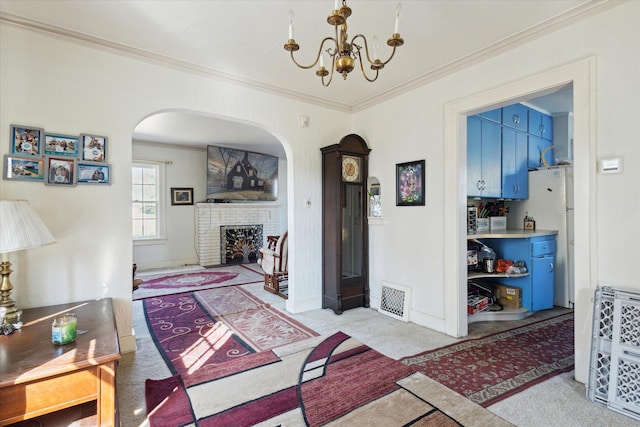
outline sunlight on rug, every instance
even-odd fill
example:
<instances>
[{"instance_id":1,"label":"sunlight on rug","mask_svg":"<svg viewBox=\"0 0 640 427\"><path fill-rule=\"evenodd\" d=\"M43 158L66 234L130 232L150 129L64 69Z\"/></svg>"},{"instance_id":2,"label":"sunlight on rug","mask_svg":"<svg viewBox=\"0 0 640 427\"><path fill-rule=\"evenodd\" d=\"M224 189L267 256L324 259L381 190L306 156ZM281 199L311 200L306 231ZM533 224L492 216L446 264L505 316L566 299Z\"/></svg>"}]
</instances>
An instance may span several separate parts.
<instances>
[{"instance_id":1,"label":"sunlight on rug","mask_svg":"<svg viewBox=\"0 0 640 427\"><path fill-rule=\"evenodd\" d=\"M466 340L440 348L402 359L402 363L416 369L481 406L486 407L551 377L574 369L574 314L569 313L510 330L476 339Z\"/></svg>"},{"instance_id":2,"label":"sunlight on rug","mask_svg":"<svg viewBox=\"0 0 640 427\"><path fill-rule=\"evenodd\" d=\"M142 304L148 328L156 346L173 375L181 375L184 382L190 384L210 372L219 373L221 364L236 359L244 358L259 351L270 349L318 336L316 332L277 310L241 287L234 286L180 294L174 294L145 299Z\"/></svg>"},{"instance_id":3,"label":"sunlight on rug","mask_svg":"<svg viewBox=\"0 0 640 427\"><path fill-rule=\"evenodd\" d=\"M343 333L339 332L324 339L316 338L305 341L306 346L298 344L252 355L271 354L275 359L239 369L230 375L201 378L201 382L188 385L176 377L158 381L147 380L146 393L149 425L155 427L170 427L168 414L181 414L180 425L195 423L199 426L249 426L257 424L291 426L352 425L417 426L450 426L479 425L506 426L510 424L486 410L444 387L408 366L385 356ZM227 363L234 366L244 359L240 359Z\"/></svg>"}]
</instances>

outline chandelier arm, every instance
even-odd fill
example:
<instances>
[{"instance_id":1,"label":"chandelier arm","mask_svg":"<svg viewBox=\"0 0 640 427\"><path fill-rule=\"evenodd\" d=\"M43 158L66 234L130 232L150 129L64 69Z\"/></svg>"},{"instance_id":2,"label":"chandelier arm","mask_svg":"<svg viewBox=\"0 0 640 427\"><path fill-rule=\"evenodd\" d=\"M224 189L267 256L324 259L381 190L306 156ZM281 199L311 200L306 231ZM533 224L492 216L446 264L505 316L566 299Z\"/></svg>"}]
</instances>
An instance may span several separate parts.
<instances>
[{"instance_id":1,"label":"chandelier arm","mask_svg":"<svg viewBox=\"0 0 640 427\"><path fill-rule=\"evenodd\" d=\"M379 69L375 69L375 77L371 78L367 75L365 70L364 67L362 58L360 53L360 49L358 47L358 61L360 65L361 72L363 76L367 81L372 82L376 81L378 77L379 73Z\"/></svg>"},{"instance_id":2,"label":"chandelier arm","mask_svg":"<svg viewBox=\"0 0 640 427\"><path fill-rule=\"evenodd\" d=\"M393 46L392 49L392 51L389 57L386 61L381 62L382 65L385 65L391 61L395 54L396 50L396 46Z\"/></svg>"},{"instance_id":3,"label":"chandelier arm","mask_svg":"<svg viewBox=\"0 0 640 427\"><path fill-rule=\"evenodd\" d=\"M356 34L351 40L351 45L353 46L359 46L355 44L355 42L357 38L361 38L363 40L364 48L366 55L366 59L369 64L373 64L375 62L371 60L369 53L368 45L367 40L365 36L361 34ZM358 47L358 53L360 57L360 48Z\"/></svg>"},{"instance_id":4,"label":"chandelier arm","mask_svg":"<svg viewBox=\"0 0 640 427\"><path fill-rule=\"evenodd\" d=\"M314 62L312 64L308 65L303 65L301 64L297 61L296 60L294 56L294 51L291 51L290 53L292 61L300 68L305 69L309 69L315 67L319 61L320 57L322 53L323 46L326 41L331 41L335 44L337 45L336 39L335 39L331 37L325 37L322 41L318 50L317 55Z\"/></svg>"},{"instance_id":5,"label":"chandelier arm","mask_svg":"<svg viewBox=\"0 0 640 427\"><path fill-rule=\"evenodd\" d=\"M321 78L322 84L324 87L328 87L331 83L334 75L335 65L335 55L333 56L332 57L331 69L328 80L325 85L325 76L322 76Z\"/></svg>"},{"instance_id":6,"label":"chandelier arm","mask_svg":"<svg viewBox=\"0 0 640 427\"><path fill-rule=\"evenodd\" d=\"M375 60L372 61L369 54L368 45L367 40L365 36L361 34L357 34L352 38L351 43L352 45L356 45L354 43L357 38L361 38L362 39L364 43L364 47L366 55L366 58L370 65L371 64L375 64ZM383 66L387 64L391 61L395 54L397 46L392 46L392 51L389 57L385 61L381 61L379 64ZM358 51L360 52L359 48Z\"/></svg>"}]
</instances>

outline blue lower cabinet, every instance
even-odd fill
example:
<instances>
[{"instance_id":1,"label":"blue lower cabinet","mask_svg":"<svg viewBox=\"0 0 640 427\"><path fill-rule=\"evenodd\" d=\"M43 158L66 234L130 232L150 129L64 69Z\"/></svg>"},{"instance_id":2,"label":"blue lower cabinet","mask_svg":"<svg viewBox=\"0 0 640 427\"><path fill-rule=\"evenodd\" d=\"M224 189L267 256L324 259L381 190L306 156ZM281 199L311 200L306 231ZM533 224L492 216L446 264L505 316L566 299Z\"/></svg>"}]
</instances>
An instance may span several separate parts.
<instances>
[{"instance_id":1,"label":"blue lower cabinet","mask_svg":"<svg viewBox=\"0 0 640 427\"><path fill-rule=\"evenodd\" d=\"M500 238L482 239L482 242L494 250L498 258L515 261L520 260L525 261L529 274L521 277L500 277L490 278L491 281L522 289L522 306L530 311L535 311L553 308L554 292L555 281L554 277L556 246L556 239L554 234L526 238Z\"/></svg>"},{"instance_id":2,"label":"blue lower cabinet","mask_svg":"<svg viewBox=\"0 0 640 427\"><path fill-rule=\"evenodd\" d=\"M554 292L554 279L555 257L551 255L536 258L532 258L530 269L530 275L532 279L532 289L531 306L530 311L535 311L545 309L553 308Z\"/></svg>"}]
</instances>

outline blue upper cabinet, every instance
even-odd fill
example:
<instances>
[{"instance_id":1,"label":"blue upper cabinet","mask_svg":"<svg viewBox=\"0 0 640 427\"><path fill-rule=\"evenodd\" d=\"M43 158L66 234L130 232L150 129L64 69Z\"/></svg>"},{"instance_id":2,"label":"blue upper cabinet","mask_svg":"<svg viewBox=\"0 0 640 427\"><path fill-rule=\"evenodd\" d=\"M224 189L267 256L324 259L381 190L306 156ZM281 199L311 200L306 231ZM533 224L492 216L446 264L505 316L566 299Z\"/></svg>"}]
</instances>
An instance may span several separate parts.
<instances>
[{"instance_id":1,"label":"blue upper cabinet","mask_svg":"<svg viewBox=\"0 0 640 427\"><path fill-rule=\"evenodd\" d=\"M552 141L532 135L528 135L528 153L527 168L530 170L534 170L538 168L551 166L555 164L555 156ZM543 162L543 156L545 162Z\"/></svg>"},{"instance_id":2,"label":"blue upper cabinet","mask_svg":"<svg viewBox=\"0 0 640 427\"><path fill-rule=\"evenodd\" d=\"M505 126L502 129L502 197L509 199L528 199L528 171L527 167L528 161L528 155L527 134Z\"/></svg>"},{"instance_id":3,"label":"blue upper cabinet","mask_svg":"<svg viewBox=\"0 0 640 427\"><path fill-rule=\"evenodd\" d=\"M527 112L528 108L521 104L515 104L502 108L502 122L503 126L513 128L519 131L526 132L528 131L528 116Z\"/></svg>"},{"instance_id":4,"label":"blue upper cabinet","mask_svg":"<svg viewBox=\"0 0 640 427\"><path fill-rule=\"evenodd\" d=\"M502 117L502 109L498 108L500 109L496 109L481 113L479 115L481 118L493 121L499 123L501 123Z\"/></svg>"},{"instance_id":5,"label":"blue upper cabinet","mask_svg":"<svg viewBox=\"0 0 640 427\"><path fill-rule=\"evenodd\" d=\"M518 199L528 199L528 171L541 167L555 165L552 137L553 133L552 117L522 104L515 104L499 109L491 110L468 118L467 127L468 138L467 145L467 197ZM545 162L540 159L542 155Z\"/></svg>"},{"instance_id":6,"label":"blue upper cabinet","mask_svg":"<svg viewBox=\"0 0 640 427\"><path fill-rule=\"evenodd\" d=\"M467 192L469 197L476 197L497 198L501 197L501 173L502 169L501 162L501 128L500 124L488 120L484 120L477 116L467 118Z\"/></svg>"},{"instance_id":7,"label":"blue upper cabinet","mask_svg":"<svg viewBox=\"0 0 640 427\"><path fill-rule=\"evenodd\" d=\"M555 157L553 147L553 122L552 117L543 113L533 109L529 109L528 114L528 132L529 136L528 161L527 165L530 170L545 166L550 166L555 165ZM542 160L543 155L546 165Z\"/></svg>"},{"instance_id":8,"label":"blue upper cabinet","mask_svg":"<svg viewBox=\"0 0 640 427\"><path fill-rule=\"evenodd\" d=\"M553 140L553 124L552 117L539 111L532 109L528 109L528 133L535 136L548 140Z\"/></svg>"}]
</instances>

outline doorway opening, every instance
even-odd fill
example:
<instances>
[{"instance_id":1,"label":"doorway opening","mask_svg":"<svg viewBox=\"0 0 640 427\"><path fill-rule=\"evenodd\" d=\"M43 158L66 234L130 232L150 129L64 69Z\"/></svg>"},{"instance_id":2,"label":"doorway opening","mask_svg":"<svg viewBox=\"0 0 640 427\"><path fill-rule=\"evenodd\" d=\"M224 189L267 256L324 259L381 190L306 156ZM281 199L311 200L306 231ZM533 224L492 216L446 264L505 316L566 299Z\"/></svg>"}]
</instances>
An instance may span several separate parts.
<instances>
[{"instance_id":1,"label":"doorway opening","mask_svg":"<svg viewBox=\"0 0 640 427\"><path fill-rule=\"evenodd\" d=\"M445 330L447 334L455 336L466 336L468 332L466 302L467 278L466 255L467 233L466 206L467 202L466 175L466 144L467 138L466 125L468 117L483 111L516 103L520 101L549 94L569 85L573 86L574 110L574 130L575 140L580 142L574 145L574 189L575 199L574 208L575 245L574 255L575 287L574 296L576 325L588 324L591 309L590 298L592 294L592 277L596 277L594 257L591 248L595 247L596 225L594 221L595 204L594 189L595 176L590 166L595 158L595 58L588 58L578 62L446 105L445 110L445 164L452 166L445 171L445 229L451 238L445 240L445 281L450 285L445 288L445 305L446 309ZM589 352L589 333L576 329L576 346L575 351L576 381L586 382L588 378Z\"/></svg>"}]
</instances>

